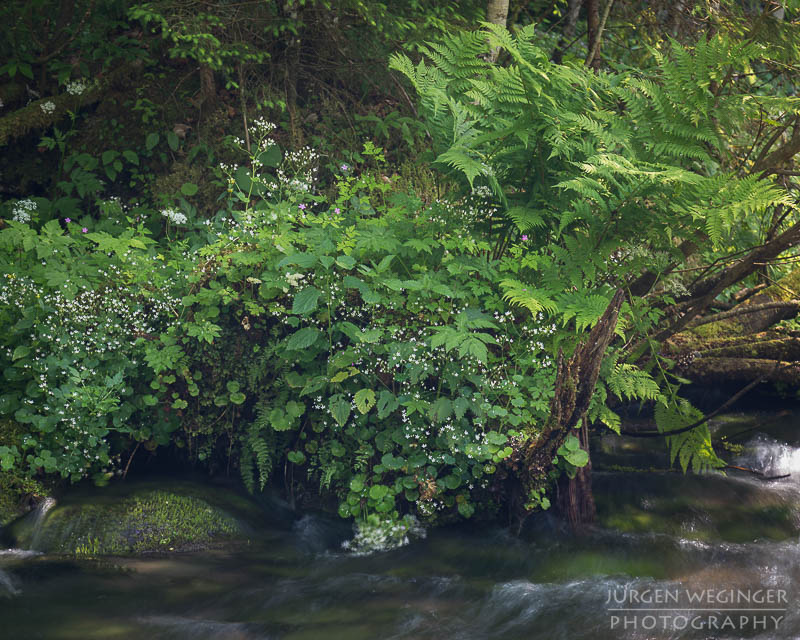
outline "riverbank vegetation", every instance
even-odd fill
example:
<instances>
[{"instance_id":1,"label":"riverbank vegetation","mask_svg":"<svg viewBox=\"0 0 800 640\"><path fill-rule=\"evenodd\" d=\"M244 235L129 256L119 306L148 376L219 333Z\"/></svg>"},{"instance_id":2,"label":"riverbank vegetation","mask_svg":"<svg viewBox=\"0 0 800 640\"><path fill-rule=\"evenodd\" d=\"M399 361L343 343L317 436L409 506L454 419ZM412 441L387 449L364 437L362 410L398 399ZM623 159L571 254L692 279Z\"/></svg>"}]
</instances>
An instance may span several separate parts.
<instances>
[{"instance_id":1,"label":"riverbank vegetation","mask_svg":"<svg viewBox=\"0 0 800 640\"><path fill-rule=\"evenodd\" d=\"M795 155L800 149L800 103L795 95L798 31L796 7L690 3L656 10L632 4L563 3L512 2L510 15L484 24L485 3L211 3L198 12L191 2L42 1L5 5L3 27L0 238L0 412L9 425L0 444L0 473L25 491L24 478L112 482L153 457L239 478L251 493L277 483L294 505L324 505L371 527L386 521L403 535L425 522L511 514L516 520L557 500L576 528L591 519L588 432L621 430L620 406L636 401L651 406L674 465L697 472L722 467L701 412L679 393L695 373L709 379L698 353L730 346L731 324L752 367L747 389L771 379L796 392L795 356L774 346L796 342L791 318L799 309L791 272L800 226L796 213Z\"/></svg>"}]
</instances>

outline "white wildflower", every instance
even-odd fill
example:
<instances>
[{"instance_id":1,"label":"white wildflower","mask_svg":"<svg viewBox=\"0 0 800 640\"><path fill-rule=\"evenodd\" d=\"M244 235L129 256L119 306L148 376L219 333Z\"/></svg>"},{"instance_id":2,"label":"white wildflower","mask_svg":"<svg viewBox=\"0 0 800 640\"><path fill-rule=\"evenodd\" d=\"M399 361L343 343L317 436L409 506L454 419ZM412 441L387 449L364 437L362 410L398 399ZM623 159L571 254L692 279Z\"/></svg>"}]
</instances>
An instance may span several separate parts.
<instances>
[{"instance_id":1,"label":"white wildflower","mask_svg":"<svg viewBox=\"0 0 800 640\"><path fill-rule=\"evenodd\" d=\"M304 280L304 276L298 273L292 274L287 273L286 278L291 286L296 287Z\"/></svg>"},{"instance_id":2,"label":"white wildflower","mask_svg":"<svg viewBox=\"0 0 800 640\"><path fill-rule=\"evenodd\" d=\"M41 104L40 105L41 110L46 114L51 114L55 111L56 105L50 100Z\"/></svg>"},{"instance_id":3,"label":"white wildflower","mask_svg":"<svg viewBox=\"0 0 800 640\"><path fill-rule=\"evenodd\" d=\"M276 125L266 120L262 117L260 117L255 119L252 123L251 129L255 135L266 136L273 132L276 128Z\"/></svg>"},{"instance_id":4,"label":"white wildflower","mask_svg":"<svg viewBox=\"0 0 800 640\"><path fill-rule=\"evenodd\" d=\"M82 80L78 80L74 81L71 81L66 84L66 90L70 95L77 96L83 94L87 87L86 83Z\"/></svg>"},{"instance_id":5,"label":"white wildflower","mask_svg":"<svg viewBox=\"0 0 800 640\"><path fill-rule=\"evenodd\" d=\"M360 521L355 524L356 533L353 539L342 544L342 548L351 551L358 555L365 555L376 552L385 551L408 545L410 541L409 536L417 538L423 538L427 535L425 530L413 515L407 515L399 521L388 519L382 519L373 513L365 520Z\"/></svg>"},{"instance_id":6,"label":"white wildflower","mask_svg":"<svg viewBox=\"0 0 800 640\"><path fill-rule=\"evenodd\" d=\"M31 219L31 213L37 209L37 204L30 199L27 199L16 202L12 209L12 219L17 222L28 223Z\"/></svg>"},{"instance_id":7,"label":"white wildflower","mask_svg":"<svg viewBox=\"0 0 800 640\"><path fill-rule=\"evenodd\" d=\"M187 218L184 214L172 208L168 208L161 211L161 214L171 222L176 225L181 225L186 224Z\"/></svg>"}]
</instances>

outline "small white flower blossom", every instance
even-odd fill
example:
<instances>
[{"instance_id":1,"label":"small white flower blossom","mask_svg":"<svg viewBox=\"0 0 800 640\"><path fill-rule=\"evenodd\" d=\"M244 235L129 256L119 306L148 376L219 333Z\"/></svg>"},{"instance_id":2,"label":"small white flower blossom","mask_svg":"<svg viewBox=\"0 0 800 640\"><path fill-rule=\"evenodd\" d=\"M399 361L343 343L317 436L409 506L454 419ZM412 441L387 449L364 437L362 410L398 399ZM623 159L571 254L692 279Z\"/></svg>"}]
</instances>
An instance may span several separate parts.
<instances>
[{"instance_id":1,"label":"small white flower blossom","mask_svg":"<svg viewBox=\"0 0 800 640\"><path fill-rule=\"evenodd\" d=\"M286 277L287 280L291 286L296 287L304 280L304 275L297 273L293 274L287 274Z\"/></svg>"},{"instance_id":2,"label":"small white flower blossom","mask_svg":"<svg viewBox=\"0 0 800 640\"><path fill-rule=\"evenodd\" d=\"M50 99L48 101L41 104L40 105L41 110L46 114L51 114L55 111L56 105Z\"/></svg>"},{"instance_id":3,"label":"small white flower blossom","mask_svg":"<svg viewBox=\"0 0 800 640\"><path fill-rule=\"evenodd\" d=\"M168 208L161 211L161 214L171 222L176 225L184 225L187 221L187 217L182 213L172 208Z\"/></svg>"},{"instance_id":4,"label":"small white flower blossom","mask_svg":"<svg viewBox=\"0 0 800 640\"><path fill-rule=\"evenodd\" d=\"M82 80L78 80L74 81L71 81L66 84L66 90L70 95L77 96L83 94L87 87L86 83Z\"/></svg>"},{"instance_id":5,"label":"small white flower blossom","mask_svg":"<svg viewBox=\"0 0 800 640\"><path fill-rule=\"evenodd\" d=\"M17 202L12 209L12 219L17 222L28 223L31 219L31 213L37 209L37 204L33 201L29 199L25 199Z\"/></svg>"},{"instance_id":6,"label":"small white flower blossom","mask_svg":"<svg viewBox=\"0 0 800 640\"><path fill-rule=\"evenodd\" d=\"M352 552L356 555L366 555L377 552L386 551L408 545L411 537L420 538L426 538L426 532L414 515L407 515L398 522L388 518L382 519L375 515L371 515L365 520L355 523L355 535L353 539L342 544L342 548Z\"/></svg>"},{"instance_id":7,"label":"small white flower blossom","mask_svg":"<svg viewBox=\"0 0 800 640\"><path fill-rule=\"evenodd\" d=\"M267 136L273 132L276 128L276 125L266 120L262 117L260 117L255 119L252 123L251 130L254 134L262 136Z\"/></svg>"}]
</instances>

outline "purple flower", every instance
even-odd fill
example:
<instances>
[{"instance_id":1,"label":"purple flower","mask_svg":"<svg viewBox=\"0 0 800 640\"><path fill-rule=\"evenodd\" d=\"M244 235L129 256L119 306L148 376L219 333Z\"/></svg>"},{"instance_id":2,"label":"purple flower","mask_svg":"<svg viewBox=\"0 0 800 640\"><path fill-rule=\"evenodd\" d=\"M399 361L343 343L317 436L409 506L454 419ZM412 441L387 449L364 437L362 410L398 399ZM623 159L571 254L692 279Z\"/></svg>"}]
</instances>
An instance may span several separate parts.
<instances>
[{"instance_id":1,"label":"purple flower","mask_svg":"<svg viewBox=\"0 0 800 640\"><path fill-rule=\"evenodd\" d=\"M299 207L299 209L304 210L306 209L306 204L302 203L298 205Z\"/></svg>"},{"instance_id":2,"label":"purple flower","mask_svg":"<svg viewBox=\"0 0 800 640\"><path fill-rule=\"evenodd\" d=\"M528 240L528 236L526 235L522 235L522 238L521 236L522 241L526 241Z\"/></svg>"},{"instance_id":3,"label":"purple flower","mask_svg":"<svg viewBox=\"0 0 800 640\"><path fill-rule=\"evenodd\" d=\"M334 210L335 215L340 213L340 208L336 207Z\"/></svg>"},{"instance_id":4,"label":"purple flower","mask_svg":"<svg viewBox=\"0 0 800 640\"><path fill-rule=\"evenodd\" d=\"M345 164L341 164L340 167L341 170L345 172L350 170L348 169L350 169L349 165Z\"/></svg>"},{"instance_id":5,"label":"purple flower","mask_svg":"<svg viewBox=\"0 0 800 640\"><path fill-rule=\"evenodd\" d=\"M84 227L81 229L82 233L88 233L88 228L86 227Z\"/></svg>"},{"instance_id":6,"label":"purple flower","mask_svg":"<svg viewBox=\"0 0 800 640\"><path fill-rule=\"evenodd\" d=\"M67 223L67 224L71 222L71 220L68 216L66 219L65 217L65 223Z\"/></svg>"}]
</instances>

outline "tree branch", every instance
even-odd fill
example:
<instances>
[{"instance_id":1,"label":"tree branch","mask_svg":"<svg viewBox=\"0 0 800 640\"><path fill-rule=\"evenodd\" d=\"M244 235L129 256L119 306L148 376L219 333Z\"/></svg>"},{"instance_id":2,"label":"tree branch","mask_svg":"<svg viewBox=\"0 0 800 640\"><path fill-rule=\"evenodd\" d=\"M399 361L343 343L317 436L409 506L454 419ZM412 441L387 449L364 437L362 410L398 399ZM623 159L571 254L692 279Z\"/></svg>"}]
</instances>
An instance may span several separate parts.
<instances>
[{"instance_id":1,"label":"tree branch","mask_svg":"<svg viewBox=\"0 0 800 640\"><path fill-rule=\"evenodd\" d=\"M751 305L738 306L733 309L696 320L690 323L686 328L692 328L719 321L732 317L772 309L791 309L796 310L800 309L800 301L796 300L789 301L777 301Z\"/></svg>"}]
</instances>

